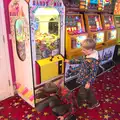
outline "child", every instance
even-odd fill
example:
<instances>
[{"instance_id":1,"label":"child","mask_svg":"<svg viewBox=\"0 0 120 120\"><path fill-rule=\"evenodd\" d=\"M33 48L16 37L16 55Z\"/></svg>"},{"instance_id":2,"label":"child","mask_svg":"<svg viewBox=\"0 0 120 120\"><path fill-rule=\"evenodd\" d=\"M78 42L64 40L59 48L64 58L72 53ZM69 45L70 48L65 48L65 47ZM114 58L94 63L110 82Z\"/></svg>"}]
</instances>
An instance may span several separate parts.
<instances>
[{"instance_id":1,"label":"child","mask_svg":"<svg viewBox=\"0 0 120 120\"><path fill-rule=\"evenodd\" d=\"M94 81L96 77L99 64L98 59L98 53L95 49L96 45L96 41L90 38L88 38L81 43L81 47L82 51L85 56L85 59L81 60L77 59L79 60L74 60L74 63L72 59L72 64L78 64L79 62L80 66L78 76L78 78L76 82L79 83L80 83L81 86L78 93L78 105L82 105L80 104L85 100L87 100L89 102L89 106L88 109L92 109L96 107L100 106L100 105L97 101L92 90L91 91L91 86ZM71 61L67 60L65 61L71 63Z\"/></svg>"}]
</instances>

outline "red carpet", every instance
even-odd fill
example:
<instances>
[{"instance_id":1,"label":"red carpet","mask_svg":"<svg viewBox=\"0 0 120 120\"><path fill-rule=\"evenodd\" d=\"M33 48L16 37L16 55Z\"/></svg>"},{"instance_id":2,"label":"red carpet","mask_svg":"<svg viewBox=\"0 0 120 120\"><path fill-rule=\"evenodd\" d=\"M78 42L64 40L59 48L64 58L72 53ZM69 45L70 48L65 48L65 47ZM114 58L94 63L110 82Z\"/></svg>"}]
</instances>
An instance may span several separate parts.
<instances>
[{"instance_id":1,"label":"red carpet","mask_svg":"<svg viewBox=\"0 0 120 120\"><path fill-rule=\"evenodd\" d=\"M101 105L100 107L93 110L87 110L86 108L86 104L83 104L83 108L82 108L76 113L79 119L82 120L120 120L120 65L117 65L111 72L107 72L98 78L97 79L94 85L96 95ZM55 120L55 116L53 116L53 115L50 108L45 109L43 112L39 113L37 112L18 96L16 96L11 98L10 98L1 102L0 103L0 120Z\"/></svg>"}]
</instances>

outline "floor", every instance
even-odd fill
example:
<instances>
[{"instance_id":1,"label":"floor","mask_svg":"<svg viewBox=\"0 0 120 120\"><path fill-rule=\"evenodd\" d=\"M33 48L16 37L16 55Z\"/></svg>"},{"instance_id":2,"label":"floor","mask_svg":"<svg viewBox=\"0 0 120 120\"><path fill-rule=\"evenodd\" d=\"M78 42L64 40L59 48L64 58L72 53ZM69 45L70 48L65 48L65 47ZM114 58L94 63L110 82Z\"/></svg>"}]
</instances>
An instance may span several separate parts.
<instances>
[{"instance_id":1,"label":"floor","mask_svg":"<svg viewBox=\"0 0 120 120\"><path fill-rule=\"evenodd\" d=\"M113 71L107 72L97 78L95 83L93 86L96 96L99 101L101 105L97 108L93 110L87 110L86 105L87 107L87 104L83 104L83 107L78 110L80 111L77 111L76 116L78 116L78 119L81 120L120 120L120 64L111 70ZM56 118L52 113L50 108L46 108L45 110L41 112L37 112L35 109L30 106L18 96L15 96L0 102L0 120L55 120Z\"/></svg>"}]
</instances>

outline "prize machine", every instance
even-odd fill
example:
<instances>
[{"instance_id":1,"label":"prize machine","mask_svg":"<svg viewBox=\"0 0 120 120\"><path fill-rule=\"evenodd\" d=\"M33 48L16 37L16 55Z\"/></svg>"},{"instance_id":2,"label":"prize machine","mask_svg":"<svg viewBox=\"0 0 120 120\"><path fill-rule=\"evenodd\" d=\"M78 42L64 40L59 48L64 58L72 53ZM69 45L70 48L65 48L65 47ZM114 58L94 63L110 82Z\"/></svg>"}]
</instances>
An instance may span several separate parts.
<instances>
[{"instance_id":1,"label":"prize machine","mask_svg":"<svg viewBox=\"0 0 120 120\"><path fill-rule=\"evenodd\" d=\"M58 77L59 78L63 76L64 70L64 58L63 60L64 52L64 32L65 10L63 4L61 0L51 0L53 1L45 0L29 0L31 1L25 0L19 0L21 1L16 0L12 0L9 5L9 12L11 31L10 37L11 37L13 49L14 59L16 78L16 88L19 95L32 106L35 107L37 103L43 100L42 97L36 98L37 95L40 91L44 85L46 83L50 81L56 81L53 83L57 84L59 81Z\"/></svg>"},{"instance_id":2,"label":"prize machine","mask_svg":"<svg viewBox=\"0 0 120 120\"><path fill-rule=\"evenodd\" d=\"M114 18L112 14L101 14L102 21L104 32L105 30L105 43L107 44L107 48L108 47L116 45L116 44L117 30L116 30L114 22Z\"/></svg>"},{"instance_id":3,"label":"prize machine","mask_svg":"<svg viewBox=\"0 0 120 120\"><path fill-rule=\"evenodd\" d=\"M120 0L116 0L116 3L114 9L114 19L117 32L117 44L115 48L114 57L113 58L115 62L119 63L120 59Z\"/></svg>"},{"instance_id":4,"label":"prize machine","mask_svg":"<svg viewBox=\"0 0 120 120\"><path fill-rule=\"evenodd\" d=\"M66 28L66 53L67 59L70 59L81 56L82 55L81 48L81 42L86 39L88 35L85 30L83 18L83 15L81 14L67 14L66 17L66 22L65 20Z\"/></svg>"},{"instance_id":5,"label":"prize machine","mask_svg":"<svg viewBox=\"0 0 120 120\"><path fill-rule=\"evenodd\" d=\"M88 0L90 1L86 1L86 13L84 14L85 18L85 21L86 29L90 38L91 37L94 39L96 39L97 43L96 49L99 50L103 49L105 47L104 40L104 33L101 23L100 15L96 13L102 11L103 11L104 6L103 1L104 0Z\"/></svg>"},{"instance_id":6,"label":"prize machine","mask_svg":"<svg viewBox=\"0 0 120 120\"><path fill-rule=\"evenodd\" d=\"M114 22L113 12L112 10L113 4L112 0L104 0L104 14L101 14L101 18L103 27L103 29L105 32L105 38L104 36L105 40L106 48L103 50L102 55L101 63L104 68L104 70L108 70L115 66L115 62L113 61L113 57L116 43L116 39L117 33Z\"/></svg>"},{"instance_id":7,"label":"prize machine","mask_svg":"<svg viewBox=\"0 0 120 120\"><path fill-rule=\"evenodd\" d=\"M97 50L101 50L105 48L107 46L103 43L105 43L104 38L104 33L101 23L100 15L96 13L94 14L85 13L85 21L87 29L87 31L89 35L89 37L91 37L96 40L97 43L96 48Z\"/></svg>"},{"instance_id":8,"label":"prize machine","mask_svg":"<svg viewBox=\"0 0 120 120\"><path fill-rule=\"evenodd\" d=\"M115 5L114 12L114 19L117 32L117 43L120 44L120 0L117 0Z\"/></svg>"}]
</instances>

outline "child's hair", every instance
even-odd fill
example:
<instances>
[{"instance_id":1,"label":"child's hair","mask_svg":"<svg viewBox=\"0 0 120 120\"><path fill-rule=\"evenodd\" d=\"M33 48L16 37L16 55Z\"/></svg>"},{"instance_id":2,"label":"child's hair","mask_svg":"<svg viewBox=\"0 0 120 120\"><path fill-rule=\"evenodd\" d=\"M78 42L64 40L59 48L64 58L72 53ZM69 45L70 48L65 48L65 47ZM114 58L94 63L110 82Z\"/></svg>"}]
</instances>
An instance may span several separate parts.
<instances>
[{"instance_id":1,"label":"child's hair","mask_svg":"<svg viewBox=\"0 0 120 120\"><path fill-rule=\"evenodd\" d=\"M84 40L81 44L82 47L89 50L89 49L93 49L94 50L96 46L96 41L95 40L91 38L88 38Z\"/></svg>"}]
</instances>

